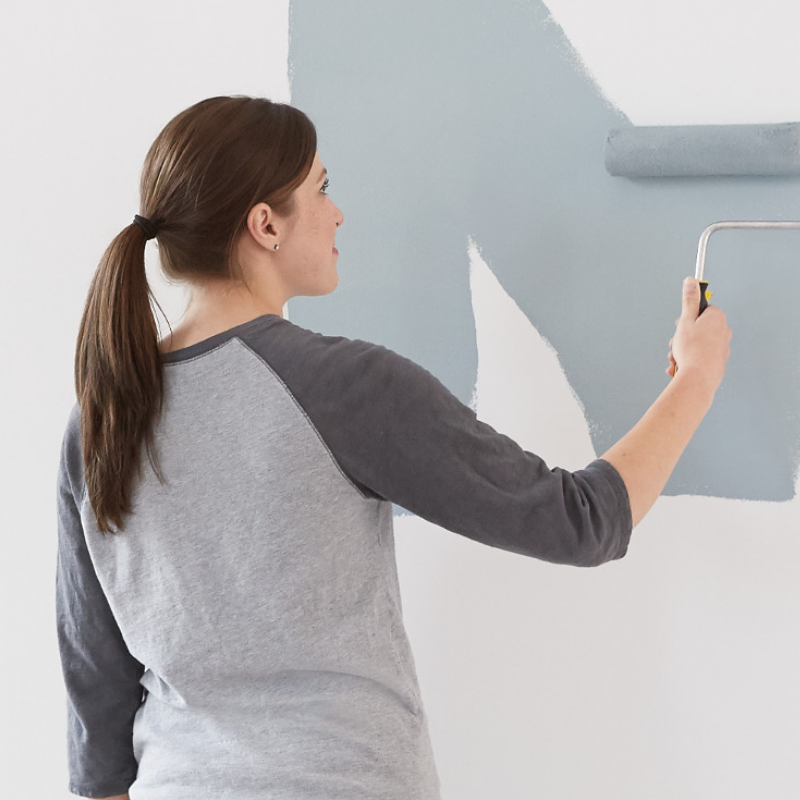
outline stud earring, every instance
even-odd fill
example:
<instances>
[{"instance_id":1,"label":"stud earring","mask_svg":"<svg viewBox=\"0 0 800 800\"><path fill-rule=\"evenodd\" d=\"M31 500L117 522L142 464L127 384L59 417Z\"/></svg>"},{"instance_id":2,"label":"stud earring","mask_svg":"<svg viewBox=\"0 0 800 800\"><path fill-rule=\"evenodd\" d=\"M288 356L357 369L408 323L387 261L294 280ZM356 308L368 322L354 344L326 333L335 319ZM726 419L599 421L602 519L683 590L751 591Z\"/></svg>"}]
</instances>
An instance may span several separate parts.
<instances>
[{"instance_id":1,"label":"stud earring","mask_svg":"<svg viewBox=\"0 0 800 800\"><path fill-rule=\"evenodd\" d=\"M275 250L278 250L279 249L279 245L277 243L274 247Z\"/></svg>"}]
</instances>

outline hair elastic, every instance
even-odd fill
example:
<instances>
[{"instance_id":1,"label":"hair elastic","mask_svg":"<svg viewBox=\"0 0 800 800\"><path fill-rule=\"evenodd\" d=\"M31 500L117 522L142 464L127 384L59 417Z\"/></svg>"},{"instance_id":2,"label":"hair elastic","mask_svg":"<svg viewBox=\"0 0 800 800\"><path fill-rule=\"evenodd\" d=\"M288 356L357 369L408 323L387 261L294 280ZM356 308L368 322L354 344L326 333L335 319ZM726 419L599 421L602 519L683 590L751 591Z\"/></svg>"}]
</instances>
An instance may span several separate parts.
<instances>
[{"instance_id":1,"label":"hair elastic","mask_svg":"<svg viewBox=\"0 0 800 800\"><path fill-rule=\"evenodd\" d=\"M148 219L137 214L138 215L134 215L134 222L140 226L145 233L147 240L155 238L157 234L157 229L155 224Z\"/></svg>"}]
</instances>

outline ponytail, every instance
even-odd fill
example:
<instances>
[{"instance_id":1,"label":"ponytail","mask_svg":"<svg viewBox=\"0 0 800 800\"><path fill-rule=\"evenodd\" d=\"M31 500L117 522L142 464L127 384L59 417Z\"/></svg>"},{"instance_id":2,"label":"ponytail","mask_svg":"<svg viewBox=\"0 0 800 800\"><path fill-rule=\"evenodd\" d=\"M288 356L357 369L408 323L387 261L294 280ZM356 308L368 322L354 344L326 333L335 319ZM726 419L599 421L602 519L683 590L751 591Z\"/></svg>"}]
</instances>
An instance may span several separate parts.
<instances>
[{"instance_id":1,"label":"ponytail","mask_svg":"<svg viewBox=\"0 0 800 800\"><path fill-rule=\"evenodd\" d=\"M117 235L107 249L92 280L79 330L75 358L75 388L81 411L81 442L84 455L85 481L101 533L116 533L122 528L122 515L130 512L130 490L140 444L144 440L151 465L163 484L161 472L153 462L152 447L153 423L162 411L162 371L157 328L149 300L151 294L146 275L144 254L147 236L142 227L134 222ZM113 523L119 530L111 531L109 523Z\"/></svg>"}]
</instances>

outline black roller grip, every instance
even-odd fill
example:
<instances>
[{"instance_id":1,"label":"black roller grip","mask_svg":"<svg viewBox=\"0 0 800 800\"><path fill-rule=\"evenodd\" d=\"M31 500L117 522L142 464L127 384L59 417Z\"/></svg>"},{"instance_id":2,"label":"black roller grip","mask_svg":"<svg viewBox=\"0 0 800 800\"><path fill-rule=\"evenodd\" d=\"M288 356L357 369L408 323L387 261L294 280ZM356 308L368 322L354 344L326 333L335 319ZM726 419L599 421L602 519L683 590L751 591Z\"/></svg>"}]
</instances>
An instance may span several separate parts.
<instances>
[{"instance_id":1,"label":"black roller grip","mask_svg":"<svg viewBox=\"0 0 800 800\"><path fill-rule=\"evenodd\" d=\"M703 281L699 281L700 288L701 294L698 316L706 309L708 305L708 301L706 295L706 291L708 286L708 282Z\"/></svg>"},{"instance_id":2,"label":"black roller grip","mask_svg":"<svg viewBox=\"0 0 800 800\"><path fill-rule=\"evenodd\" d=\"M700 287L700 291L701 295L700 300L698 318L708 306L708 301L706 295L706 291L708 286L708 282L704 281L698 281ZM673 376L677 373L678 369L678 365L676 364L674 369Z\"/></svg>"}]
</instances>

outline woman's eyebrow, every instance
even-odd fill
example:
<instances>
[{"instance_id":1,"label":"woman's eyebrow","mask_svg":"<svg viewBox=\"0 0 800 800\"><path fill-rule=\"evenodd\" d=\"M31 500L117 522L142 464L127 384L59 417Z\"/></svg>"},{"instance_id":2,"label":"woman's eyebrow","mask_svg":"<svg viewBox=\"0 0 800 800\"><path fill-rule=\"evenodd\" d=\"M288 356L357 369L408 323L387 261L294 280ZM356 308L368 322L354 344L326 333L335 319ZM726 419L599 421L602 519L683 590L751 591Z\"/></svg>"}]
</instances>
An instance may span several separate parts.
<instances>
[{"instance_id":1,"label":"woman's eyebrow","mask_svg":"<svg viewBox=\"0 0 800 800\"><path fill-rule=\"evenodd\" d=\"M323 168L323 170L319 177L318 178L318 182L328 173L327 168Z\"/></svg>"}]
</instances>

